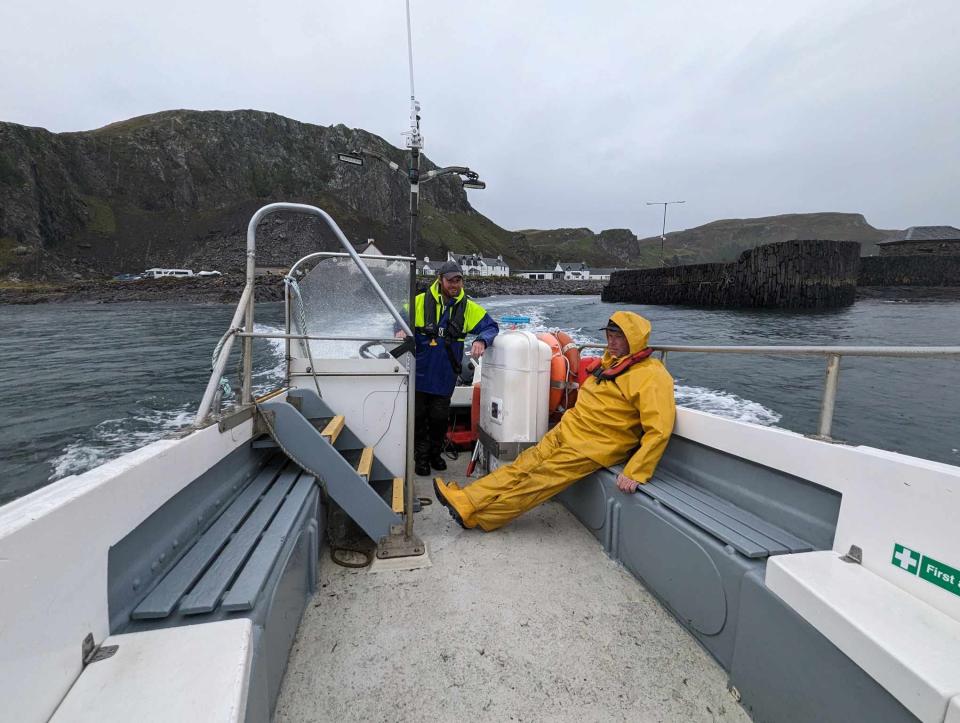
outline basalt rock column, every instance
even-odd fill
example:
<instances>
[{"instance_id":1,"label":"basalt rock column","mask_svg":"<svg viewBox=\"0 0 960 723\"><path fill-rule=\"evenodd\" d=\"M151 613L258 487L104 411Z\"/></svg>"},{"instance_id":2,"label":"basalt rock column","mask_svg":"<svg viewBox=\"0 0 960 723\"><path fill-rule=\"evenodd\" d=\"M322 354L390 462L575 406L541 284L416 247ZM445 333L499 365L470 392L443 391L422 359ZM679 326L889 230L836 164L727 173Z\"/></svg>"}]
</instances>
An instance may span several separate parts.
<instances>
[{"instance_id":1,"label":"basalt rock column","mask_svg":"<svg viewBox=\"0 0 960 723\"><path fill-rule=\"evenodd\" d=\"M798 240L766 245L743 252L736 262L728 264L704 264L614 272L602 295L603 301L726 307L731 308L828 308L848 305L854 302L859 265L859 243L846 241Z\"/></svg>"}]
</instances>

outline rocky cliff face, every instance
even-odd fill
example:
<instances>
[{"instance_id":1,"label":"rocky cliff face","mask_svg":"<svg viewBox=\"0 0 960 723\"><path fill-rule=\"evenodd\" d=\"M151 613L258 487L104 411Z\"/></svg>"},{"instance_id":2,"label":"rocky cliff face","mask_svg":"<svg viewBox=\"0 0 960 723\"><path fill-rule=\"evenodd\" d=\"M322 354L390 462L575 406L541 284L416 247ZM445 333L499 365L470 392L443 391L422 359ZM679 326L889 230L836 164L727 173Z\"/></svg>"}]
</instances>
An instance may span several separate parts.
<instances>
[{"instance_id":1,"label":"rocky cliff face","mask_svg":"<svg viewBox=\"0 0 960 723\"><path fill-rule=\"evenodd\" d=\"M336 162L336 152L362 147L374 150L404 166L404 153L377 136L342 126L321 127L258 111L205 112L180 110L139 117L87 132L54 134L42 129L0 122L0 277L67 278L140 271L153 265L229 271L243 268L246 225L255 210L266 203L284 200L318 205L332 214L352 241L375 238L380 249L388 253L408 252L408 187L404 178L377 161L369 161L361 168ZM508 232L472 208L456 177L443 177L422 186L419 254L442 259L448 250L503 255L514 269L552 267L556 261L584 261L594 267L660 266L660 237L638 239L629 229L608 229L597 234L586 228ZM860 241L865 254L875 252L875 243L897 233L872 228L860 214L820 213L719 221L667 235L664 256L669 265L734 260L741 251L763 244L802 238ZM258 264L280 266L314 250L340 248L323 225L311 218L274 216L262 225L258 239ZM424 171L436 167L425 158Z\"/></svg>"},{"instance_id":2,"label":"rocky cliff face","mask_svg":"<svg viewBox=\"0 0 960 723\"><path fill-rule=\"evenodd\" d=\"M284 200L318 205L331 213L353 241L374 237L384 252L405 253L408 247L408 187L404 178L381 163L369 161L361 168L336 162L336 152L359 147L372 149L405 166L403 153L375 135L341 126L321 127L258 111L211 112L171 111L132 119L89 132L55 134L41 129L0 122L0 270L38 278L141 270L151 266L182 266L227 270L243 266L246 223L257 208L272 201ZM422 186L421 212L435 223L424 224L420 252L442 256L451 242L458 251L461 226L487 251L516 258L509 234L473 210L457 178L443 177ZM259 241L258 263L280 265L319 247L335 248L332 236L314 219L277 217L265 224ZM436 167L425 159L424 170Z\"/></svg>"}]
</instances>

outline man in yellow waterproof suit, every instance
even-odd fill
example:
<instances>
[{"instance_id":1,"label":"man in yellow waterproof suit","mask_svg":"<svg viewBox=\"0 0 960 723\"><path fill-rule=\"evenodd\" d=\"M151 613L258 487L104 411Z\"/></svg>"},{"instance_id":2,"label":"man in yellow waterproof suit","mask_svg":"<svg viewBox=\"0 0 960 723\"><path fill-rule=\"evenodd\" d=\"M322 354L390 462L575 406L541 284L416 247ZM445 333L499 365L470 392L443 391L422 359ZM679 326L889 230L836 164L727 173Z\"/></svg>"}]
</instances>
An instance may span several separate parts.
<instances>
[{"instance_id":1,"label":"man in yellow waterproof suit","mask_svg":"<svg viewBox=\"0 0 960 723\"><path fill-rule=\"evenodd\" d=\"M630 494L650 478L667 445L675 420L673 379L659 360L652 358L648 343L651 326L646 319L632 312L618 311L613 314L605 327L607 347L599 367L580 388L576 405L565 413L558 424L535 446L526 450L513 462L465 487L435 479L434 486L437 497L458 523L467 528L479 527L486 531L495 530L562 491L570 485L596 470L622 461L635 449L617 479L618 489Z\"/></svg>"}]
</instances>

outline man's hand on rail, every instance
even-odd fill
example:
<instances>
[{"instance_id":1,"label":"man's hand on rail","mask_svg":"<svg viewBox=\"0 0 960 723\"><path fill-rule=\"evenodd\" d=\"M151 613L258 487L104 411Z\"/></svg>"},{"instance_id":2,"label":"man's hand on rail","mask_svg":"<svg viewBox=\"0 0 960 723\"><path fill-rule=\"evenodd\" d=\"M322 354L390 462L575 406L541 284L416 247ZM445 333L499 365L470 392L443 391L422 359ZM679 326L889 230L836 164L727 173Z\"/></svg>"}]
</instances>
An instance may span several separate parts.
<instances>
[{"instance_id":1,"label":"man's hand on rail","mask_svg":"<svg viewBox=\"0 0 960 723\"><path fill-rule=\"evenodd\" d=\"M478 339L473 342L471 349L471 356L476 359L482 357L483 354L486 348L486 344L482 340Z\"/></svg>"},{"instance_id":2,"label":"man's hand on rail","mask_svg":"<svg viewBox=\"0 0 960 723\"><path fill-rule=\"evenodd\" d=\"M405 331L401 329L398 329L398 330L394 332L394 337L399 339L403 339L407 336Z\"/></svg>"},{"instance_id":3,"label":"man's hand on rail","mask_svg":"<svg viewBox=\"0 0 960 723\"><path fill-rule=\"evenodd\" d=\"M638 482L620 473L617 475L616 484L621 491L625 493L635 493L639 486Z\"/></svg>"}]
</instances>

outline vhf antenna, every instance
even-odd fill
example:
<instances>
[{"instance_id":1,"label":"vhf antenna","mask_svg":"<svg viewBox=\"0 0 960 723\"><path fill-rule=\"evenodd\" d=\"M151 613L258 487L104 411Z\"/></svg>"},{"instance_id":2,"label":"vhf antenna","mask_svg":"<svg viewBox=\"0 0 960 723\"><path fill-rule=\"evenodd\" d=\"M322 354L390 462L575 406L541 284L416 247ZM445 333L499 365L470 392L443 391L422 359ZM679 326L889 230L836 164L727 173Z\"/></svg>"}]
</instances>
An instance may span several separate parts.
<instances>
[{"instance_id":1,"label":"vhf antenna","mask_svg":"<svg viewBox=\"0 0 960 723\"><path fill-rule=\"evenodd\" d=\"M408 59L410 82L410 130L403 134L407 139L406 146L410 149L423 149L423 138L421 134L419 125L420 117L420 105L415 96L411 25L410 8L410 1L406 0L406 12L408 43Z\"/></svg>"}]
</instances>

